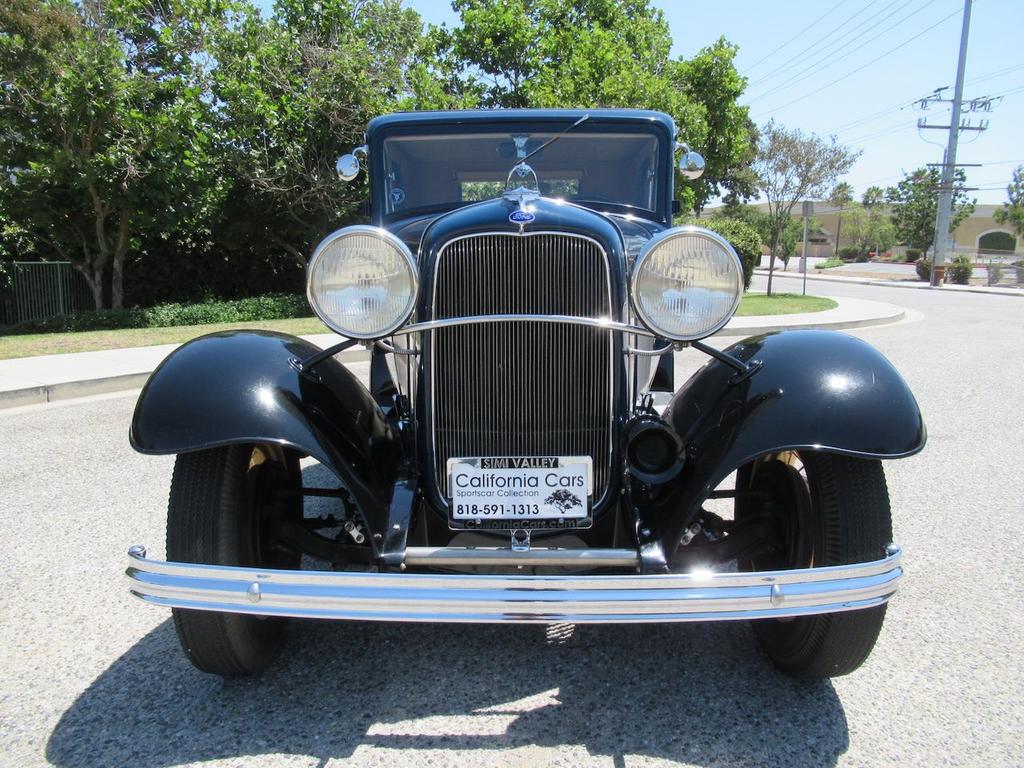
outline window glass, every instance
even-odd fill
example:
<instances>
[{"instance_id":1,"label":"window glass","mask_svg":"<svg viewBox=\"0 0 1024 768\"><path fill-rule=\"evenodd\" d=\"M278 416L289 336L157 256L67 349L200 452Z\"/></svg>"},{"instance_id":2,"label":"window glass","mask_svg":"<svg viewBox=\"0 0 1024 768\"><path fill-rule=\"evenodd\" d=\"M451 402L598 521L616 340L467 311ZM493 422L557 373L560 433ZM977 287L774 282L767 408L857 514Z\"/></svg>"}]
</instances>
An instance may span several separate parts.
<instances>
[{"instance_id":1,"label":"window glass","mask_svg":"<svg viewBox=\"0 0 1024 768\"><path fill-rule=\"evenodd\" d=\"M532 152L558 132L531 132L483 131L457 134L393 136L383 141L384 197L386 215L399 215L421 209L451 206L494 198L504 191L509 172L523 154ZM586 132L579 129L563 136L527 161L537 174L541 194L582 203L610 203L655 212L659 198L659 142L655 135L642 132Z\"/></svg>"}]
</instances>

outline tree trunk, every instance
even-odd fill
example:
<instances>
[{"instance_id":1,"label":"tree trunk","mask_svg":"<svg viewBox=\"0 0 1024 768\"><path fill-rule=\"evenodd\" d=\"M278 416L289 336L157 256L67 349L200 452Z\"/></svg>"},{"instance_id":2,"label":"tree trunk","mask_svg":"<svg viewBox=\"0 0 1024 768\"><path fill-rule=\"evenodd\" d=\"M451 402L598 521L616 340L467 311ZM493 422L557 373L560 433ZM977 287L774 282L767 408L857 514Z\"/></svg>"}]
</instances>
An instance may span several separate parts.
<instances>
[{"instance_id":1,"label":"tree trunk","mask_svg":"<svg viewBox=\"0 0 1024 768\"><path fill-rule=\"evenodd\" d=\"M308 261L306 255L289 243L286 242L279 238L274 238L275 243L293 258L296 264L303 269L306 268Z\"/></svg>"},{"instance_id":2,"label":"tree trunk","mask_svg":"<svg viewBox=\"0 0 1024 768\"><path fill-rule=\"evenodd\" d=\"M122 209L120 213L118 232L118 238L112 258L111 269L111 308L116 310L123 309L123 268L128 246L128 240L130 216L130 212Z\"/></svg>"},{"instance_id":3,"label":"tree trunk","mask_svg":"<svg viewBox=\"0 0 1024 768\"><path fill-rule=\"evenodd\" d=\"M836 239L834 255L837 259L840 246L841 220L842 209L841 208L837 214L837 222Z\"/></svg>"},{"instance_id":4,"label":"tree trunk","mask_svg":"<svg viewBox=\"0 0 1024 768\"><path fill-rule=\"evenodd\" d=\"M93 274L88 269L80 268L76 265L74 265L84 277L92 294L94 302L94 307L97 311L103 309L103 293L102 276Z\"/></svg>"},{"instance_id":5,"label":"tree trunk","mask_svg":"<svg viewBox=\"0 0 1024 768\"><path fill-rule=\"evenodd\" d=\"M777 235L774 235L770 250L769 272L767 286L767 296L772 296L772 291L773 277L775 261L775 254L779 239Z\"/></svg>"}]
</instances>

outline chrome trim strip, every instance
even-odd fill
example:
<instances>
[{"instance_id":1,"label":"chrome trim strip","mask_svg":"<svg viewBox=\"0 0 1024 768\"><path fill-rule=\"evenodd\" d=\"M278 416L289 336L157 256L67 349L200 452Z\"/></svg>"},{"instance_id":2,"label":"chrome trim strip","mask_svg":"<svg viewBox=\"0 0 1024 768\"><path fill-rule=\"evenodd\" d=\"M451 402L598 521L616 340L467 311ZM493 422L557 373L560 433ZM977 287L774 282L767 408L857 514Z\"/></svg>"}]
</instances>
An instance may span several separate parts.
<instances>
[{"instance_id":1,"label":"chrome trim strip","mask_svg":"<svg viewBox=\"0 0 1024 768\"><path fill-rule=\"evenodd\" d=\"M645 328L604 318L594 318L566 315L514 314L495 314L493 315L478 315L427 321L407 325L401 329L401 333L414 333L459 326L489 323L528 322L574 324L645 336L653 338L662 338Z\"/></svg>"},{"instance_id":2,"label":"chrome trim strip","mask_svg":"<svg viewBox=\"0 0 1024 768\"><path fill-rule=\"evenodd\" d=\"M639 566L640 560L637 551L633 549L582 549L532 548L524 552L518 552L506 547L499 548L479 547L439 547L415 546L407 548L404 561L407 566L432 567L469 566L542 566L603 567L620 567L635 568Z\"/></svg>"},{"instance_id":3,"label":"chrome trim strip","mask_svg":"<svg viewBox=\"0 0 1024 768\"><path fill-rule=\"evenodd\" d=\"M165 606L249 614L317 618L415 622L546 623L569 621L576 623L665 622L749 619L808 615L860 609L885 603L896 590L902 575L900 547L890 546L882 560L841 566L748 573L705 573L642 575L518 575L428 574L269 570L148 560L143 547L131 547L126 573L132 593L144 601Z\"/></svg>"}]
</instances>

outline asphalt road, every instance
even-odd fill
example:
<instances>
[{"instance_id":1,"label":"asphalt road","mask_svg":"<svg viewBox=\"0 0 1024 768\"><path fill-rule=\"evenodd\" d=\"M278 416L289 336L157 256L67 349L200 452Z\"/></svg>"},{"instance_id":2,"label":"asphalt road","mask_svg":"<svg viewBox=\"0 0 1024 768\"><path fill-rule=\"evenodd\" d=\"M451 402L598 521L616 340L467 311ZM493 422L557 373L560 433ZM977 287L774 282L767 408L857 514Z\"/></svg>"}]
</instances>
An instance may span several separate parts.
<instances>
[{"instance_id":1,"label":"asphalt road","mask_svg":"<svg viewBox=\"0 0 1024 768\"><path fill-rule=\"evenodd\" d=\"M905 546L907 578L892 604L878 647L864 668L847 678L804 685L782 677L760 656L745 623L580 629L566 645L549 646L537 627L410 626L296 622L282 660L259 680L225 682L195 671L180 653L167 612L130 599L122 577L125 547L140 541L161 555L171 459L136 456L126 441L132 394L0 411L0 765L157 767L183 764L221 766L429 765L433 766L650 765L1020 765L1024 760L1024 567L1022 563L1024 299L817 283L814 292L879 299L914 309L908 322L856 332L894 360L918 395L931 436L924 454L887 465L897 540ZM779 288L800 290L785 277Z\"/></svg>"}]
</instances>

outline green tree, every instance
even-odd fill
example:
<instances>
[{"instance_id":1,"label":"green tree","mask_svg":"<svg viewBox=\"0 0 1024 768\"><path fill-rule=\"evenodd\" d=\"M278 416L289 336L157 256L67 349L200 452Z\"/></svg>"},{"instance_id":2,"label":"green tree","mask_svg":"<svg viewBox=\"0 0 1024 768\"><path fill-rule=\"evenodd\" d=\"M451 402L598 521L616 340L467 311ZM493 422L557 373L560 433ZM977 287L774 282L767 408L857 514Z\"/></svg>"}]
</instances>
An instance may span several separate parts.
<instances>
[{"instance_id":1,"label":"green tree","mask_svg":"<svg viewBox=\"0 0 1024 768\"><path fill-rule=\"evenodd\" d=\"M920 168L905 176L896 186L887 188L886 195L897 239L907 245L925 252L933 245L937 216L939 190L941 178L937 168ZM974 200L969 200L964 186L966 177L963 169L957 169L954 178L953 203L950 221L950 232L954 231L974 210Z\"/></svg>"},{"instance_id":2,"label":"green tree","mask_svg":"<svg viewBox=\"0 0 1024 768\"><path fill-rule=\"evenodd\" d=\"M895 243L895 234L891 221L881 205L863 205L854 203L847 208L846 215L846 225L847 237L858 250L859 254L866 254L869 250L874 249L878 255Z\"/></svg>"},{"instance_id":3,"label":"green tree","mask_svg":"<svg viewBox=\"0 0 1024 768\"><path fill-rule=\"evenodd\" d=\"M784 231L789 224L792 212L797 203L809 198L819 198L853 165L860 153L851 151L837 143L834 137L827 141L814 135L807 136L798 130L789 130L771 121L762 128L759 139L757 157L753 166L758 176L758 189L765 196L768 206L769 245L771 252L767 292L771 296L775 260L779 252L779 245Z\"/></svg>"},{"instance_id":4,"label":"green tree","mask_svg":"<svg viewBox=\"0 0 1024 768\"><path fill-rule=\"evenodd\" d=\"M272 261L274 253L289 253L293 269L304 266L311 247L330 229L353 220L366 193L365 175L353 184L340 184L334 170L335 158L359 144L368 121L410 96L405 75L420 49L422 25L417 14L393 0L278 0L270 19L263 19L255 6L241 5L234 23L221 27L211 44L217 66L213 72L213 95L218 106L220 149L225 174L234 184L217 237L224 247ZM274 261L277 270L287 267Z\"/></svg>"},{"instance_id":5,"label":"green tree","mask_svg":"<svg viewBox=\"0 0 1024 768\"><path fill-rule=\"evenodd\" d=\"M863 195L861 201L864 206L869 208L877 206L885 202L885 190L878 186L869 186L865 191Z\"/></svg>"},{"instance_id":6,"label":"green tree","mask_svg":"<svg viewBox=\"0 0 1024 768\"><path fill-rule=\"evenodd\" d=\"M1002 208L996 210L993 215L995 222L999 224L1013 227L1018 236L1024 236L1024 166L1018 166L1013 172L1012 181L1007 188L1007 202L1003 204Z\"/></svg>"},{"instance_id":7,"label":"green tree","mask_svg":"<svg viewBox=\"0 0 1024 768\"><path fill-rule=\"evenodd\" d=\"M643 0L454 0L453 7L460 15L459 26L431 30L437 61L425 67L440 77L449 98L463 104L478 98L481 105L491 107L631 107L661 110L673 116L681 138L703 153L708 167L698 182L677 181L678 194L687 208L699 212L710 198L724 191L744 199L751 194L750 176L744 172L753 155L755 133L746 108L737 103L747 84L734 67L735 47L721 39L689 60L670 60L671 37L662 13ZM436 92L425 103L441 101Z\"/></svg>"},{"instance_id":8,"label":"green tree","mask_svg":"<svg viewBox=\"0 0 1024 768\"><path fill-rule=\"evenodd\" d=\"M214 183L209 174L209 104L202 99L200 46L208 20L219 12L216 5L179 0L154 3L141 0L87 0L78 6L67 0L12 0L0 7L0 70L3 74L3 107L0 111L0 160L4 181L0 191L4 216L16 220L39 253L71 261L90 285L96 307L123 305L124 267L129 253L142 250L145 239L161 237L208 217Z\"/></svg>"},{"instance_id":9,"label":"green tree","mask_svg":"<svg viewBox=\"0 0 1024 768\"><path fill-rule=\"evenodd\" d=\"M840 182L833 188L828 197L828 202L833 206L837 208L837 223L835 237L835 245L834 256L838 257L841 232L843 211L853 200L853 187L847 182Z\"/></svg>"}]
</instances>

